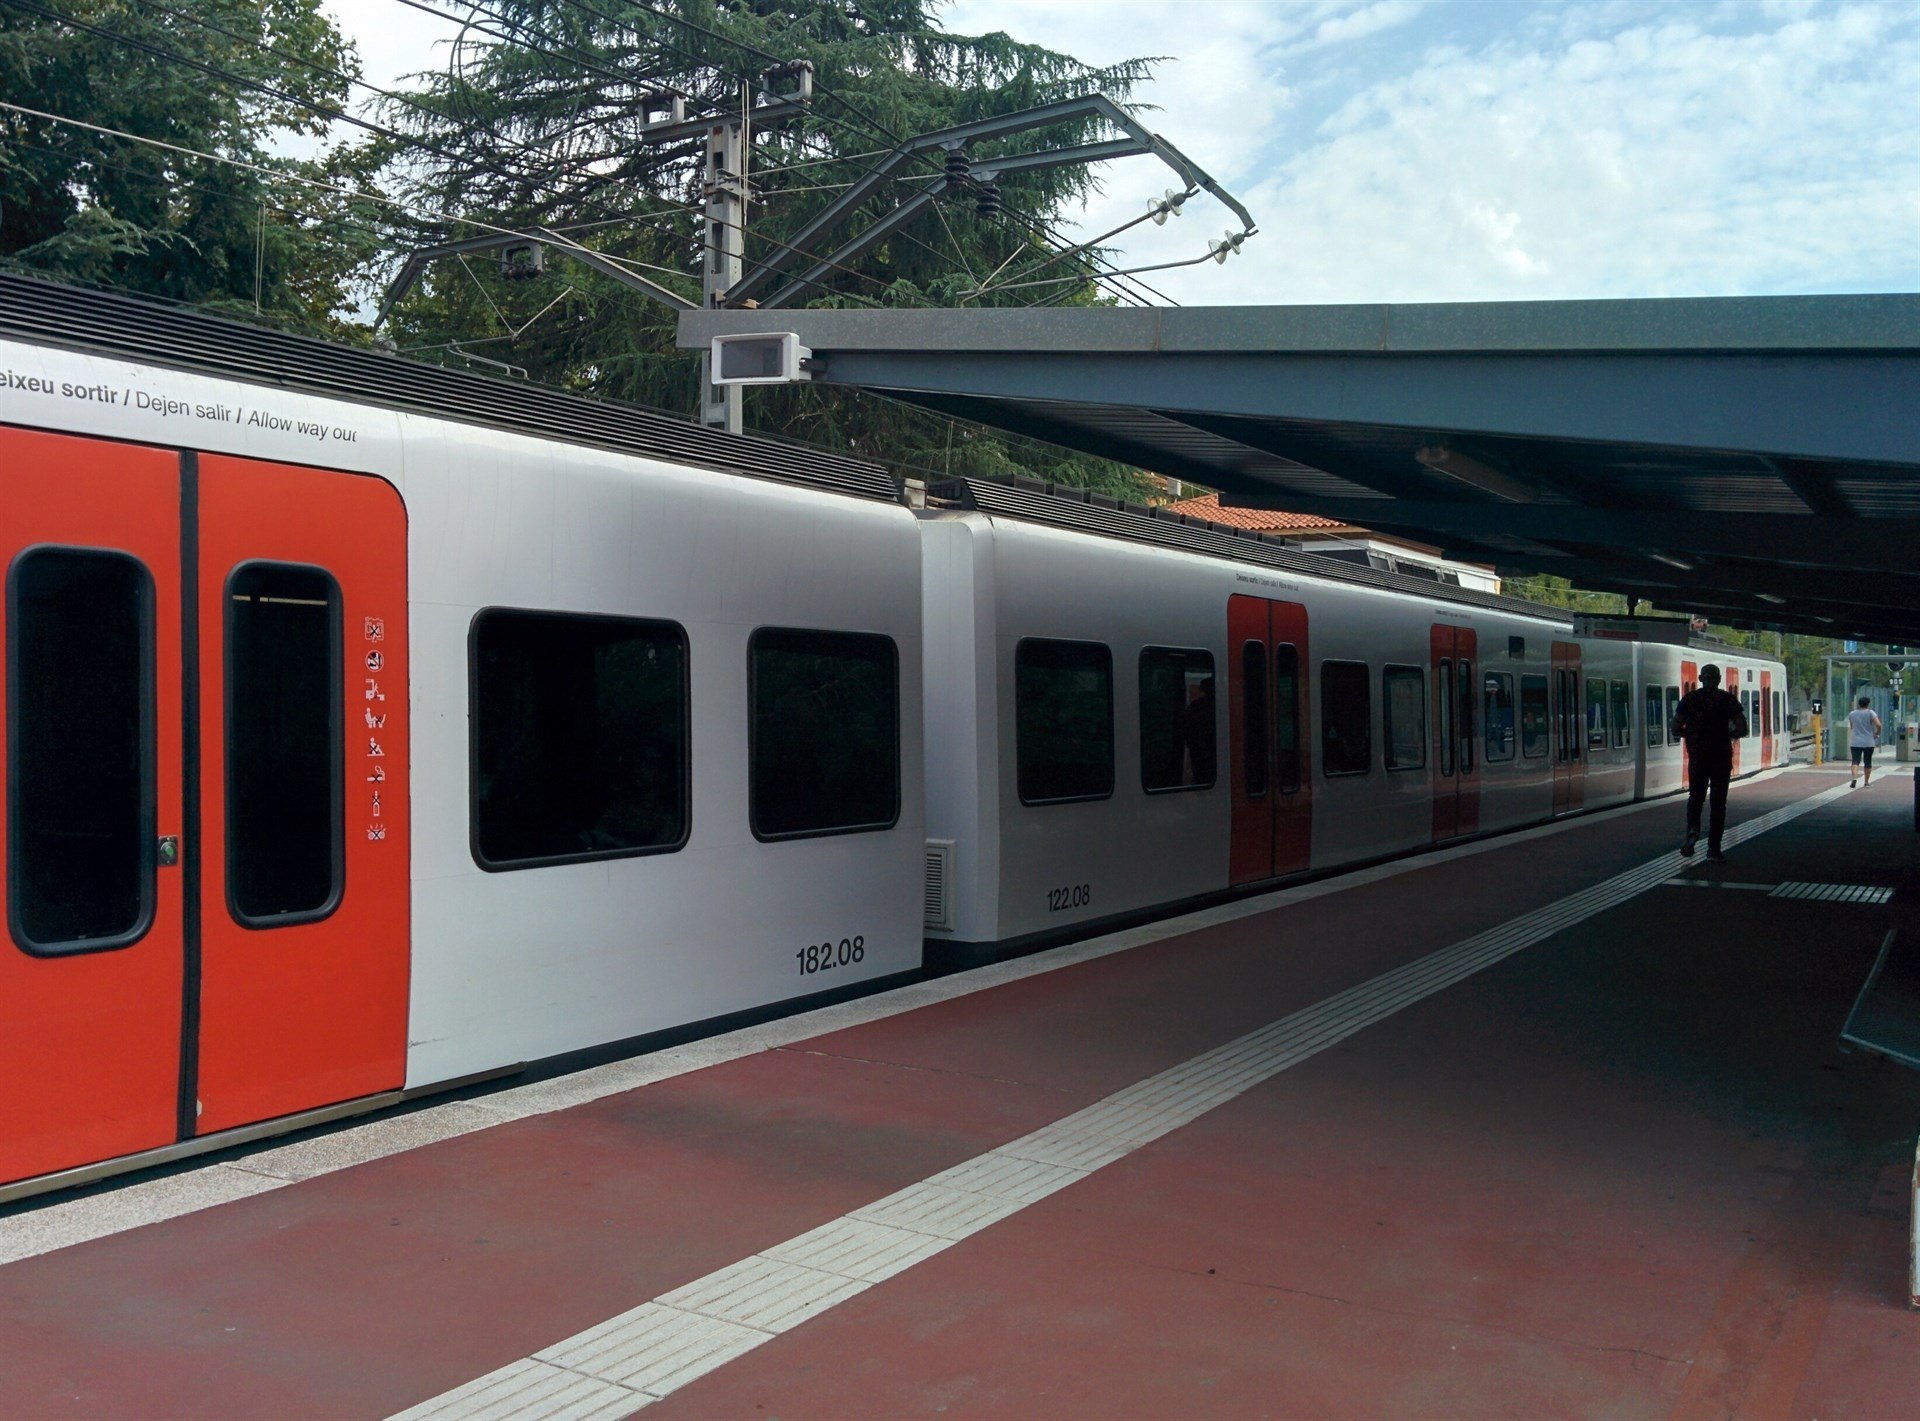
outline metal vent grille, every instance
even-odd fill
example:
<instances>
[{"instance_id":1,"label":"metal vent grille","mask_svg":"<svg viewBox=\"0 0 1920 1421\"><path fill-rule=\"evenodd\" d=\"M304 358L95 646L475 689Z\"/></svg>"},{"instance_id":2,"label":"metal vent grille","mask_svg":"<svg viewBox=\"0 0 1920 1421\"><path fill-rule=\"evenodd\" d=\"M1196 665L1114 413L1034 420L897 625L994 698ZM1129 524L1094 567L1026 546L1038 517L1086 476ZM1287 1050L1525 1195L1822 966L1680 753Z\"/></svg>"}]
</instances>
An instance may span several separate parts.
<instances>
[{"instance_id":1,"label":"metal vent grille","mask_svg":"<svg viewBox=\"0 0 1920 1421\"><path fill-rule=\"evenodd\" d=\"M927 840L926 844L923 919L925 929L952 930L951 876L954 845L952 841Z\"/></svg>"},{"instance_id":2,"label":"metal vent grille","mask_svg":"<svg viewBox=\"0 0 1920 1421\"><path fill-rule=\"evenodd\" d=\"M1769 896L1783 898L1868 905L1886 904L1891 898L1895 889L1885 886L1785 882L1775 887Z\"/></svg>"}]
</instances>

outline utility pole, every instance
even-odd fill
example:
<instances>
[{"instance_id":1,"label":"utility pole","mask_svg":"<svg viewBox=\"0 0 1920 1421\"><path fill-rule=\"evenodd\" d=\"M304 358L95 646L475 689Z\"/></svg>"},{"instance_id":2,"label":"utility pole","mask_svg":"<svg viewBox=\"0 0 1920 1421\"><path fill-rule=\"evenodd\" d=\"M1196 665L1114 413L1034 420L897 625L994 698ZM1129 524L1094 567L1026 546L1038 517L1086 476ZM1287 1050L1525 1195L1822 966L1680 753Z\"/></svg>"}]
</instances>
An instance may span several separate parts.
<instances>
[{"instance_id":1,"label":"utility pole","mask_svg":"<svg viewBox=\"0 0 1920 1421\"><path fill-rule=\"evenodd\" d=\"M748 193L746 167L748 148L746 123L752 100L751 91L745 93L738 115L717 116L705 135L703 193L705 202L702 277L703 305L710 310L723 307L727 291L742 277ZM710 353L701 354L701 423L736 434L742 431L742 390L738 385L715 386Z\"/></svg>"}]
</instances>

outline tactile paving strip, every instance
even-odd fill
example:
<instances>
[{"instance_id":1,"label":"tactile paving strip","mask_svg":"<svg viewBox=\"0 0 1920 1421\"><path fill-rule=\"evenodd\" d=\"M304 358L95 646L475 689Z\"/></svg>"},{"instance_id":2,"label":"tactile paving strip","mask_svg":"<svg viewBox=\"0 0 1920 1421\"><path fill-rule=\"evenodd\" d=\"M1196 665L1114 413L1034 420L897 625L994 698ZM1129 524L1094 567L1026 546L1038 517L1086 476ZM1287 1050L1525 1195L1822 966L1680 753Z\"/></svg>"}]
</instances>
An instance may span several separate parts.
<instances>
[{"instance_id":1,"label":"tactile paving strip","mask_svg":"<svg viewBox=\"0 0 1920 1421\"><path fill-rule=\"evenodd\" d=\"M1869 905L1885 904L1892 898L1894 888L1884 886L1797 882L1785 882L1775 887L1769 896L1781 898Z\"/></svg>"}]
</instances>

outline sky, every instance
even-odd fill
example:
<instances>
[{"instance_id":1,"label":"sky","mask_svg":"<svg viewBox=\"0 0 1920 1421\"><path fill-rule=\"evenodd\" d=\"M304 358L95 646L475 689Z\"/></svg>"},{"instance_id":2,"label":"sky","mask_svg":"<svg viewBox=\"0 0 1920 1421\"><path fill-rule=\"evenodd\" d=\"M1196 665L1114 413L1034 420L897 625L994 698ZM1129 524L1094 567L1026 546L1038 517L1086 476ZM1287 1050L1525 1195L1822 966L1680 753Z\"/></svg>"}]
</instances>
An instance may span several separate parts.
<instances>
[{"instance_id":1,"label":"sky","mask_svg":"<svg viewBox=\"0 0 1920 1421\"><path fill-rule=\"evenodd\" d=\"M1144 278L1181 304L1263 304L1920 291L1920 0L1278 0L952 0L939 16L951 33L1002 32L1097 63L1156 56L1156 77L1132 96L1145 121L1250 207L1260 231L1233 257ZM450 26L389 0L325 0L376 84L443 61ZM1117 264L1129 267L1199 256L1233 224L1230 212L1202 195L1165 226L1137 225L1118 240ZM1173 181L1150 157L1105 166L1102 192L1077 219L1088 237L1136 216Z\"/></svg>"}]
</instances>

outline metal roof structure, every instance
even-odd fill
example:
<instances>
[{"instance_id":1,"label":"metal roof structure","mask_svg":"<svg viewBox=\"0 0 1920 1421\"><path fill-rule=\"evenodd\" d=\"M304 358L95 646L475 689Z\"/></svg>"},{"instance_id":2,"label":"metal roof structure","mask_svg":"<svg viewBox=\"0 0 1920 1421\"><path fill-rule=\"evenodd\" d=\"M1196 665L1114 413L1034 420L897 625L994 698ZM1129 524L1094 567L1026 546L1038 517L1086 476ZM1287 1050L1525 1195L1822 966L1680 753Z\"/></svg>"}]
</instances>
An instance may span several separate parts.
<instances>
[{"instance_id":1,"label":"metal roof structure","mask_svg":"<svg viewBox=\"0 0 1920 1421\"><path fill-rule=\"evenodd\" d=\"M719 334L795 332L819 364L815 377L1217 488L1226 503L1306 512L1444 547L1449 556L1560 576L1730 622L1920 644L1920 294L1513 303L1229 308L690 311L680 317L680 344L697 349Z\"/></svg>"}]
</instances>

